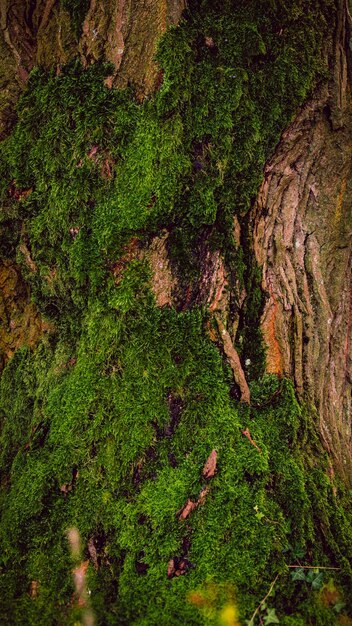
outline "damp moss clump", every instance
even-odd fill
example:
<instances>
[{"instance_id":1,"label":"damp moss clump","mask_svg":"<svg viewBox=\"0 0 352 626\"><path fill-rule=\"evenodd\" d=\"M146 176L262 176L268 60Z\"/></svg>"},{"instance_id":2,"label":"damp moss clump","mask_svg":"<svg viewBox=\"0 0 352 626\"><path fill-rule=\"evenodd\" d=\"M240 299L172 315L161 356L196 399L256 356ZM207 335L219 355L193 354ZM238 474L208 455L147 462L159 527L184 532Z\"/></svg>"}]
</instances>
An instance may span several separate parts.
<instances>
[{"instance_id":1,"label":"damp moss clump","mask_svg":"<svg viewBox=\"0 0 352 626\"><path fill-rule=\"evenodd\" d=\"M29 276L38 303L51 315L62 318L85 308L89 295L94 296L108 275L106 266L118 258L121 246L132 233L144 237L165 225L171 229L170 248L183 267L197 269L197 242L211 228L213 240L229 255L233 249L232 222L235 213L241 219L248 211L261 179L263 166L297 108L327 70L321 58L321 48L334 7L330 0L312 3L308 11L297 1L289 7L280 2L270 2L263 12L261 3L250 1L238 6L231 2L217 4L208 1L191 3L181 26L169 30L161 40L157 56L163 76L159 91L141 105L136 101L131 90L109 90L103 80L112 68L96 64L84 70L78 60L49 74L38 69L32 73L27 90L18 106L18 122L11 136L1 144L1 169L3 208L0 221L20 220L22 237L29 245L38 270L35 276ZM238 251L237 262L241 280L243 259Z\"/></svg>"},{"instance_id":2,"label":"damp moss clump","mask_svg":"<svg viewBox=\"0 0 352 626\"><path fill-rule=\"evenodd\" d=\"M2 481L2 618L16 624L74 623L77 618L71 578L72 567L66 537L68 527L80 529L83 561L92 557L87 548L94 541L96 553L87 570L91 599L99 623L216 624L222 589L232 585L242 618L248 618L279 573L275 598L271 602L283 623L291 615L326 612L331 624L335 623L333 607L324 607L320 594L329 577L321 578L318 590L310 589L300 580L294 581L286 565L304 563L340 567L346 582L350 577L349 554L352 546L347 514L335 496L308 434L306 421L289 381L268 377L252 385L253 409L239 405L229 397L230 374L204 330L204 316L200 310L182 313L156 308L145 279L144 267L131 268L139 282L138 296L121 315L117 301L92 305L86 313L83 332L75 350L63 341L45 339L33 354L27 349L19 350L3 371L0 393L2 463L7 468ZM218 450L216 474L207 481L202 470L212 450ZM207 485L204 501L184 520L179 513L190 498L195 503ZM182 576L167 577L170 560L184 559L186 570ZM215 594L208 612L201 612L194 598L209 593L209 585ZM33 599L29 592L32 580L39 582L38 595Z\"/></svg>"},{"instance_id":3,"label":"damp moss clump","mask_svg":"<svg viewBox=\"0 0 352 626\"><path fill-rule=\"evenodd\" d=\"M352 549L350 504L343 490L333 488L309 411L297 403L291 382L263 375L263 353L257 328L262 302L258 271L249 258L247 214L258 188L264 164L294 113L327 70L319 54L334 6L330 1L286 4L280 1L238 3L190 1L184 20L161 39L157 56L163 75L159 91L141 104L134 96L133 86L123 91L108 89L105 80L112 68L98 63L84 70L78 60L49 74L36 68L18 108L18 122L11 136L1 143L1 230L9 244L0 248L4 258L16 260L29 284L36 304L53 328L33 352L24 345L5 365L0 384L1 491L0 558L0 618L5 624L76 624L83 616L73 587L72 568L85 563L91 603L99 624L218 624L237 606L241 622L248 621L274 581L276 586L259 618L267 622L275 614L283 625L336 624L339 615L348 620L351 573L348 557ZM242 360L251 359L251 409L234 399L232 375L216 343L209 338L209 310L181 297L177 307L157 308L146 258L130 251L143 249L161 229L167 229L172 266L182 285L198 279L201 270L197 253L204 238L224 255L234 281L246 286L248 295L237 341ZM68 528L78 528L82 550L73 563L67 539ZM206 479L202 472L210 453L217 451L216 473ZM234 214L244 233L239 248L232 238ZM299 566L303 564L320 566L310 577ZM189 501L195 505L188 515L183 508Z\"/></svg>"}]
</instances>

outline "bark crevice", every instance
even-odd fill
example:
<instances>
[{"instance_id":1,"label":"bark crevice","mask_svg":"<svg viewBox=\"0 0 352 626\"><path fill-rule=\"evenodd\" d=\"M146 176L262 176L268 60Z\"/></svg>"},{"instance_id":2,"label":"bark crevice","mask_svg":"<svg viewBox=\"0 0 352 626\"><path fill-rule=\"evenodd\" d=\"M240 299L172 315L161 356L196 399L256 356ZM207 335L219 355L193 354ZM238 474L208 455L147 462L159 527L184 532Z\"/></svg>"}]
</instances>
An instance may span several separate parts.
<instances>
[{"instance_id":1,"label":"bark crevice","mask_svg":"<svg viewBox=\"0 0 352 626\"><path fill-rule=\"evenodd\" d=\"M346 2L339 2L336 35L330 46L330 57L333 63L332 79L323 83L284 133L274 155L266 166L264 179L252 215L255 257L263 269L262 286L268 298L260 323L267 348L267 368L269 372L293 376L298 394L318 410L323 441L343 474L349 480L352 455L352 444L350 420L351 404L351 387L349 373L351 362L351 351L349 334L351 330L351 275L352 263L351 246L352 158L351 151L352 129L349 44L350 19Z\"/></svg>"}]
</instances>

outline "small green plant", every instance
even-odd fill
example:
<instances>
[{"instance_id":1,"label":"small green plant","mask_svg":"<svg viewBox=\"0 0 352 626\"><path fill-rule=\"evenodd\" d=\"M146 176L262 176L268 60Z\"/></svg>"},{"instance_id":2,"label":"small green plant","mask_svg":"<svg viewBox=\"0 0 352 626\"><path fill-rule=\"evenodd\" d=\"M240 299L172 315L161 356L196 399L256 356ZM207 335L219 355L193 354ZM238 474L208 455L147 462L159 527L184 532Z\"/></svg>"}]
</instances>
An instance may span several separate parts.
<instances>
[{"instance_id":1,"label":"small green plant","mask_svg":"<svg viewBox=\"0 0 352 626\"><path fill-rule=\"evenodd\" d=\"M280 623L278 617L277 617L275 608L269 608L266 603L263 603L261 609L261 617L264 624L266 626L270 624L278 624Z\"/></svg>"},{"instance_id":2,"label":"small green plant","mask_svg":"<svg viewBox=\"0 0 352 626\"><path fill-rule=\"evenodd\" d=\"M324 583L324 573L317 568L306 570L302 568L298 568L291 572L291 577L293 581L303 581L309 584L313 590L319 590L323 587Z\"/></svg>"}]
</instances>

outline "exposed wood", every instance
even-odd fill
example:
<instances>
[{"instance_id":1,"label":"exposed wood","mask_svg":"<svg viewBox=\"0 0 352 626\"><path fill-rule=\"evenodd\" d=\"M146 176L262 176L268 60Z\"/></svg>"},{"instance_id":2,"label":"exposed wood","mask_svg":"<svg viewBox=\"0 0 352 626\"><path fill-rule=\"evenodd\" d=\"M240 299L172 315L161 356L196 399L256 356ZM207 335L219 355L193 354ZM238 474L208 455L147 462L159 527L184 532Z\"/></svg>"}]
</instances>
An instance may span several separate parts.
<instances>
[{"instance_id":1,"label":"exposed wood","mask_svg":"<svg viewBox=\"0 0 352 626\"><path fill-rule=\"evenodd\" d=\"M250 391L245 376L240 360L239 356L234 346L229 333L218 315L215 316L225 353L229 361L229 363L233 372L235 382L239 386L241 395L241 401L250 404Z\"/></svg>"}]
</instances>

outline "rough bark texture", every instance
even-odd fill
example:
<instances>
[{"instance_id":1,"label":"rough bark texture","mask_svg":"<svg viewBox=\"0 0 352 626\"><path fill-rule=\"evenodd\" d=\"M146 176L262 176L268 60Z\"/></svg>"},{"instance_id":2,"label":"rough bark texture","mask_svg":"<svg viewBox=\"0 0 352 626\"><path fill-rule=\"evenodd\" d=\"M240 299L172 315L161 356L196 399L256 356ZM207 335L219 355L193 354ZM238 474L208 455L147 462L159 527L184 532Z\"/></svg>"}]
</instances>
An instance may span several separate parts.
<instances>
[{"instance_id":1,"label":"rough bark texture","mask_svg":"<svg viewBox=\"0 0 352 626\"><path fill-rule=\"evenodd\" d=\"M29 73L36 64L47 68L67 63L79 52L83 63L89 64L102 59L113 64L114 68L110 84L114 83L120 87L132 83L141 99L152 91L159 80L158 69L154 61L157 41L169 25L178 23L185 5L184 0L164 0L140 2L136 0L120 0L116 3L109 0L101 2L91 0L79 38L75 35L69 13L63 8L58 0L16 0L12 2L4 0L0 7L0 137L5 135L13 124L14 116L13 106L27 81Z\"/></svg>"},{"instance_id":2,"label":"rough bark texture","mask_svg":"<svg viewBox=\"0 0 352 626\"><path fill-rule=\"evenodd\" d=\"M122 87L132 82L137 90L138 95L142 98L153 90L158 78L158 69L154 61L157 41L169 25L175 24L179 21L184 5L184 0L148 0L142 3L135 0L119 0L116 4L108 1L103 3L91 0L90 7L83 25L83 32L79 47L85 61L95 61L102 58L113 63L115 72L112 78L115 85Z\"/></svg>"},{"instance_id":3,"label":"rough bark texture","mask_svg":"<svg viewBox=\"0 0 352 626\"><path fill-rule=\"evenodd\" d=\"M177 24L185 5L184 0L167 0L140 2L136 0L121 0L117 2L92 0L83 23L81 34L78 40L74 32L69 13L63 8L58 0L14 0L4 0L0 5L0 138L4 138L10 131L15 121L15 105L26 84L31 70L36 66L47 68L56 67L58 72L61 65L68 63L79 52L84 66L102 59L113 64L113 74L107 80L110 87L114 84L122 88L130 83L134 85L138 97L142 99L154 89L159 79L159 70L154 58L157 41L168 26ZM34 346L41 333L44 324L30 299L30 293L21 276L19 268L6 259L1 271L1 305L2 313L0 343L1 365L13 354L14 350L24 344ZM22 311L14 323L11 308ZM160 295L161 301L168 301L168 296ZM155 289L160 292L160 285Z\"/></svg>"},{"instance_id":4,"label":"rough bark texture","mask_svg":"<svg viewBox=\"0 0 352 626\"><path fill-rule=\"evenodd\" d=\"M42 334L50 330L50 326L44 322L36 309L35 305L31 303L29 289L22 277L19 267L8 261L3 261L0 265L0 371L5 363L14 353L14 351L24 345L34 348Z\"/></svg>"},{"instance_id":5,"label":"rough bark texture","mask_svg":"<svg viewBox=\"0 0 352 626\"><path fill-rule=\"evenodd\" d=\"M12 624L95 623L138 624L260 624L279 621L282 626L351 624L352 499L334 469L349 483L351 464L351 253L350 236L352 115L348 56L350 31L347 4L341 0L272 0L265 5L257 0L191 0L180 26L167 32L157 51L162 72L153 59L157 41L169 24L178 24L186 0L5 0L0 7L0 140L1 185L0 245L0 622ZM34 73L25 92L29 71L38 65L45 70ZM267 376L259 326L267 347ZM14 103L23 90L16 123ZM110 61L112 69L103 68L97 61ZM292 578L289 567L302 570ZM260 191L261 173L269 154Z\"/></svg>"},{"instance_id":6,"label":"rough bark texture","mask_svg":"<svg viewBox=\"0 0 352 626\"><path fill-rule=\"evenodd\" d=\"M349 46L350 26L347 5L341 1L337 26L330 54L332 66L331 79L323 84L285 132L273 157L265 168L265 177L252 215L255 256L263 271L263 288L268 296L261 321L261 326L267 349L267 371L293 377L297 391L317 409L323 441L347 480L351 473L352 446L351 423L351 320L352 316L351 281L351 209L352 193L351 178L352 156L351 151L352 131L351 92L348 77L351 68Z\"/></svg>"},{"instance_id":7,"label":"rough bark texture","mask_svg":"<svg viewBox=\"0 0 352 626\"><path fill-rule=\"evenodd\" d=\"M351 281L351 151L352 129L351 94L348 82L349 64L349 22L347 4L341 1L335 37L328 52L332 69L330 80L323 84L283 135L275 154L265 168L265 177L252 214L253 240L256 259L263 268L263 288L268 296L261 322L261 326L267 349L267 368L269 372L293 376L297 391L318 410L323 440L346 477L351 470L352 444L350 416L351 408L351 343L350 339L352 310ZM25 84L34 65L49 67L66 63L79 51L83 64L90 64L102 58L111 62L115 69L108 82L123 87L131 81L141 98L152 91L160 78L153 58L157 41L168 25L178 23L185 4L183 0L139 3L135 0L121 0L116 3L91 0L79 41L73 32L69 14L56 0L11 2L1 2L0 62L1 66L0 101L0 135L5 136L14 121L13 106ZM204 272L199 288L201 303L210 303L210 309L228 307L228 297L222 298L226 277L223 265L217 269L218 256L212 254L204 263ZM171 288L176 281L169 277L170 291L157 297L162 303L171 302ZM10 343L6 333L6 346L2 346L5 353L17 346L17 339ZM156 269L158 248L154 246L152 265ZM165 246L160 264L168 267ZM2 298L8 303L9 294ZM27 330L19 334L27 337ZM28 325L24 314L24 327Z\"/></svg>"}]
</instances>

